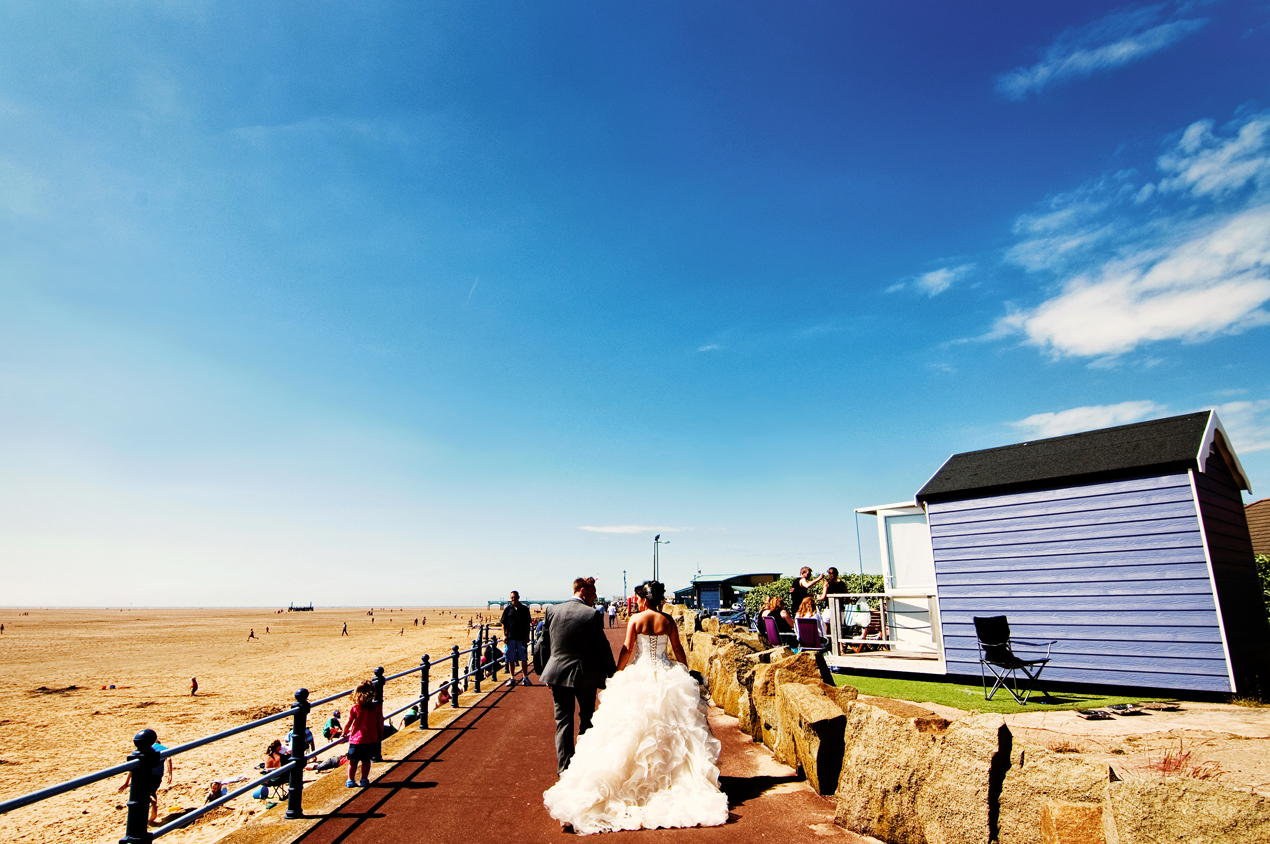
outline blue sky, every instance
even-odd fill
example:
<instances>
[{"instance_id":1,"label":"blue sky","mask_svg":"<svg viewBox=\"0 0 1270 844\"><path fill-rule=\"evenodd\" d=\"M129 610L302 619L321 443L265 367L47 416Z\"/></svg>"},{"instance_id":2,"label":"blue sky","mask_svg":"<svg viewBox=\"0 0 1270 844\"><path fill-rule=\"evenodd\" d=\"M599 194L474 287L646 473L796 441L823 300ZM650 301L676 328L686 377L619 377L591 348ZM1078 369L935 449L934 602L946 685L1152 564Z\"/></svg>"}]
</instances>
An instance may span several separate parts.
<instances>
[{"instance_id":1,"label":"blue sky","mask_svg":"<svg viewBox=\"0 0 1270 844\"><path fill-rule=\"evenodd\" d=\"M703 572L858 567L852 508L909 499L951 453L1217 406L1259 498L1270 484L1270 3L1225 1L1123 6L1089 3L282 3L42 2L2 5L0 13L0 466L2 605L467 604L506 594L561 595L576 574L598 575L603 595L649 576L653 533L668 535L661 570L674 589Z\"/></svg>"}]
</instances>

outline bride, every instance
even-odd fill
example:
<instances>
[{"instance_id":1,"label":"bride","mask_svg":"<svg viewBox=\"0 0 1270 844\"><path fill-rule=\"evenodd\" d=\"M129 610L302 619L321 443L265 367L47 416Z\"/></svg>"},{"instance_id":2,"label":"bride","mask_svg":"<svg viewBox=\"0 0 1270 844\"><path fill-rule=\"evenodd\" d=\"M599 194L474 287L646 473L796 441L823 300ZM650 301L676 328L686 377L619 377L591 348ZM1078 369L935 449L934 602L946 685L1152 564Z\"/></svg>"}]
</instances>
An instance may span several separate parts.
<instances>
[{"instance_id":1,"label":"bride","mask_svg":"<svg viewBox=\"0 0 1270 844\"><path fill-rule=\"evenodd\" d=\"M641 611L630 618L615 675L601 694L592 727L578 738L575 755L558 782L544 794L544 804L555 819L584 835L603 831L722 825L728 818L727 796L719 790L717 762L721 745L709 731L698 683L687 673L686 658L673 620L659 610L664 600L664 585L650 580L635 589ZM678 662L667 659L668 644Z\"/></svg>"}]
</instances>

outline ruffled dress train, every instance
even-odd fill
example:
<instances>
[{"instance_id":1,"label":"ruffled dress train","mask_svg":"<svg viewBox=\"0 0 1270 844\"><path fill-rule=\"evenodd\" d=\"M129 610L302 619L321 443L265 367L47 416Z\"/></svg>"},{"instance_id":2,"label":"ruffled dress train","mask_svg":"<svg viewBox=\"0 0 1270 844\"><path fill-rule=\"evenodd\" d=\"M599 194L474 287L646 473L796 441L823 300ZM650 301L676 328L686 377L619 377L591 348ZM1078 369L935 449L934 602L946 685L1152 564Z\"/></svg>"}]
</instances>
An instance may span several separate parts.
<instances>
[{"instance_id":1,"label":"ruffled dress train","mask_svg":"<svg viewBox=\"0 0 1270 844\"><path fill-rule=\"evenodd\" d=\"M728 818L728 803L718 784L719 743L709 731L699 685L682 667L666 658L667 636L638 635L633 662L608 681L607 688L601 692L592 727L578 738L575 754L560 780L544 794L544 804L553 817L583 835L606 831L722 825Z\"/></svg>"}]
</instances>

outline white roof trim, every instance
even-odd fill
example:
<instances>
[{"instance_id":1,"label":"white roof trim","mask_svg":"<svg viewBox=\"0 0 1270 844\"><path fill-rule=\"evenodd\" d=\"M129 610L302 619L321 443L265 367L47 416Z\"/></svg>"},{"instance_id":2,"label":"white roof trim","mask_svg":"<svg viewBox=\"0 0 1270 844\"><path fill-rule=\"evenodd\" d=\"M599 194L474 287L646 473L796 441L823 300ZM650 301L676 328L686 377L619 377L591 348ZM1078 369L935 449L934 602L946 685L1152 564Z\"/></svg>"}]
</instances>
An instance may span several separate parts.
<instances>
[{"instance_id":1,"label":"white roof trim","mask_svg":"<svg viewBox=\"0 0 1270 844\"><path fill-rule=\"evenodd\" d=\"M885 505L879 505L862 508L857 508L853 511L858 514L876 514L881 511L911 509L921 509L915 501L907 501L898 503Z\"/></svg>"},{"instance_id":2,"label":"white roof trim","mask_svg":"<svg viewBox=\"0 0 1270 844\"><path fill-rule=\"evenodd\" d=\"M1217 447L1235 478L1236 482L1245 490L1252 494L1252 489L1248 477L1230 443L1230 439L1219 419L1215 410L1209 410L1209 418L1197 457L1198 469L1203 472L1208 458L1213 448ZM1219 431L1221 435L1221 441L1216 438Z\"/></svg>"}]
</instances>

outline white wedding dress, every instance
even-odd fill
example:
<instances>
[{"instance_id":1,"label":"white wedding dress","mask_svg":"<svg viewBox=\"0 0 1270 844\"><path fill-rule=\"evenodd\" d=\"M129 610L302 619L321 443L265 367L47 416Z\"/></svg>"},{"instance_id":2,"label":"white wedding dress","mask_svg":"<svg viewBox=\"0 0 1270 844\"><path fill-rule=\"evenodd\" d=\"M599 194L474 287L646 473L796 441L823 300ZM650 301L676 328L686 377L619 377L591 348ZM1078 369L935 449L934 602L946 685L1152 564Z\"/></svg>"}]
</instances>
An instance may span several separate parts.
<instances>
[{"instance_id":1,"label":"white wedding dress","mask_svg":"<svg viewBox=\"0 0 1270 844\"><path fill-rule=\"evenodd\" d=\"M608 681L600 696L592 727L579 737L571 764L556 784L544 793L544 803L552 817L583 835L606 831L722 825L728 819L728 797L719 790L717 762L721 746L709 730L699 685L680 665L667 659L668 636L639 634L632 662Z\"/></svg>"}]
</instances>

